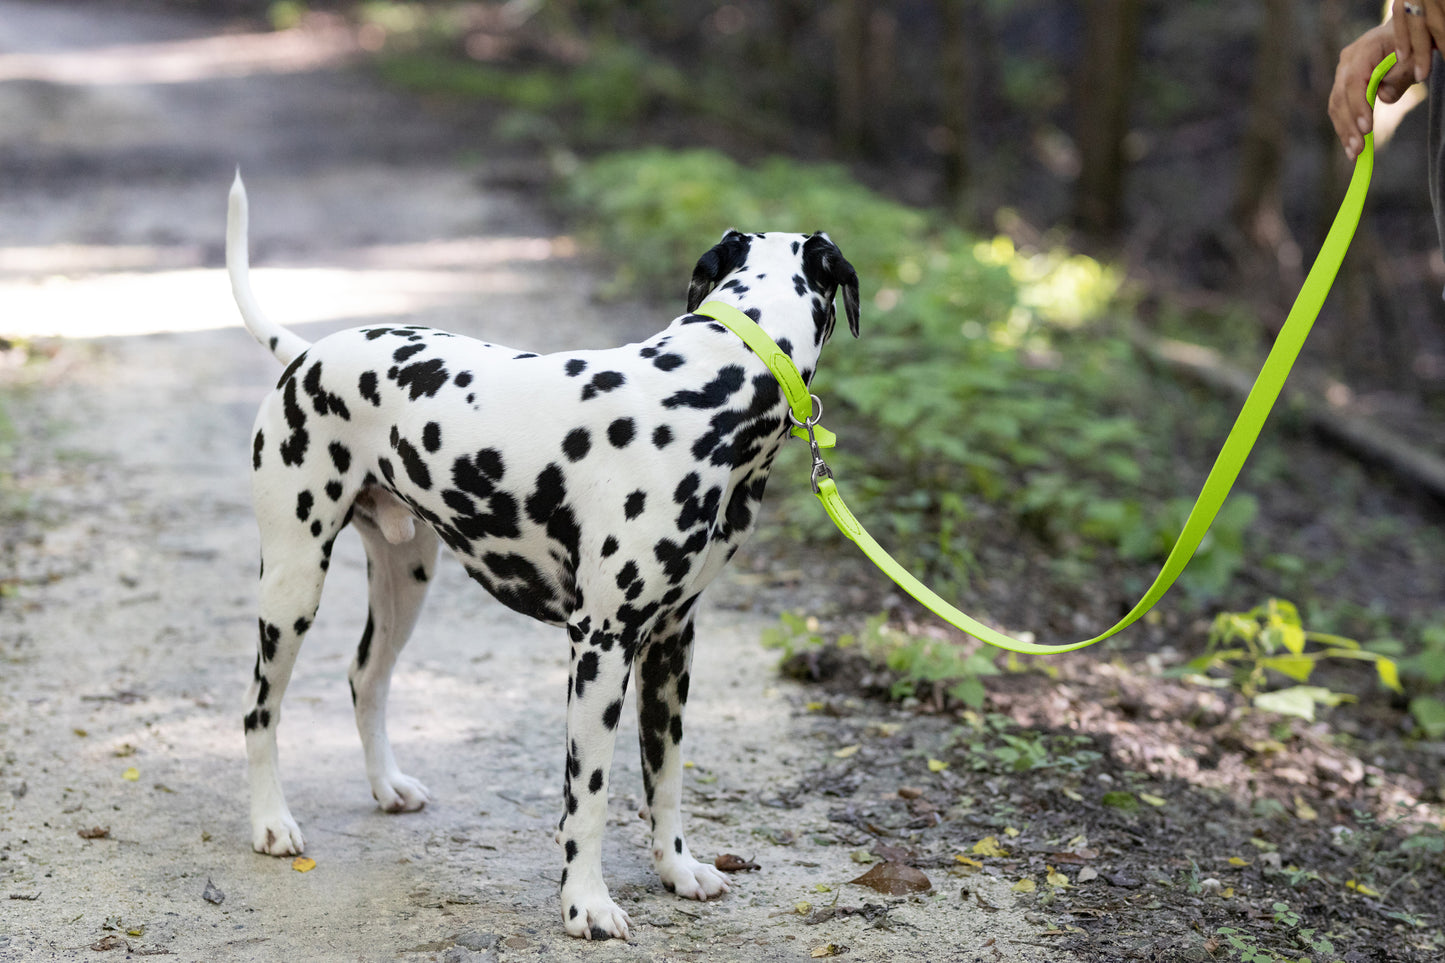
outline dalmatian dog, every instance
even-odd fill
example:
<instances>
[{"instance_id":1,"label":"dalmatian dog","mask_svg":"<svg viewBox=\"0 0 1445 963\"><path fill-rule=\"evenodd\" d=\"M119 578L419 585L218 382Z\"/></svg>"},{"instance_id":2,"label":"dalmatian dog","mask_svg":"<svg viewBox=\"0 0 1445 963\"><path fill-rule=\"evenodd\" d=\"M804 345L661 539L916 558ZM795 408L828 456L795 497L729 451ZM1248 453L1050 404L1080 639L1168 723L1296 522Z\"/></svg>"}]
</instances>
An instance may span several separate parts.
<instances>
[{"instance_id":1,"label":"dalmatian dog","mask_svg":"<svg viewBox=\"0 0 1445 963\"><path fill-rule=\"evenodd\" d=\"M411 630L444 542L473 578L509 608L566 630L570 643L563 814L555 837L564 852L560 900L566 932L587 939L629 938L629 916L610 899L600 863L614 738L630 677L635 678L644 784L651 824L653 865L667 890L703 901L728 891L724 876L688 851L680 809L683 723L698 598L755 526L771 464L790 429L786 401L769 369L739 338L708 317L687 313L644 342L614 348L536 355L423 327L382 325L340 331L311 344L266 318L249 285L247 196L238 174L229 201L226 263L244 325L286 368L260 407L251 441L253 497L260 530L259 650L244 712L253 849L278 856L302 853L304 839L286 804L278 772L277 737L282 697L304 636L313 622L335 539L349 523L359 531L368 559L368 619L348 674L369 784L382 810L420 810L430 799L427 788L399 768L387 737L385 711L391 672ZM858 277L827 234L728 233L697 262L686 298L689 313L711 294L753 316L810 379L835 323L834 296L841 291L850 329L858 335Z\"/></svg>"}]
</instances>

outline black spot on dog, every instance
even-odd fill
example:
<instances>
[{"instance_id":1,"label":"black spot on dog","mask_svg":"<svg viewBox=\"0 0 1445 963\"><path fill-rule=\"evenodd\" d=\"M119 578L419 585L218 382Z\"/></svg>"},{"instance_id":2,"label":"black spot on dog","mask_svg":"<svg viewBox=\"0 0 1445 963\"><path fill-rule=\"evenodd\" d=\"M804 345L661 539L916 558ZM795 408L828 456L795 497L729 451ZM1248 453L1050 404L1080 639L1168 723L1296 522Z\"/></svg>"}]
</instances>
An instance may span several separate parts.
<instances>
[{"instance_id":1,"label":"black spot on dog","mask_svg":"<svg viewBox=\"0 0 1445 963\"><path fill-rule=\"evenodd\" d=\"M641 515L645 508L646 498L646 494L640 490L636 490L627 497L624 507L625 518L630 521Z\"/></svg>"},{"instance_id":2,"label":"black spot on dog","mask_svg":"<svg viewBox=\"0 0 1445 963\"><path fill-rule=\"evenodd\" d=\"M583 696L585 686L596 680L599 672L599 658L596 651L589 650L583 654L579 660L575 670L575 693L579 699Z\"/></svg>"},{"instance_id":3,"label":"black spot on dog","mask_svg":"<svg viewBox=\"0 0 1445 963\"><path fill-rule=\"evenodd\" d=\"M652 440L654 447L660 450L665 448L672 442L674 437L671 428L666 425L661 425L653 430Z\"/></svg>"},{"instance_id":4,"label":"black spot on dog","mask_svg":"<svg viewBox=\"0 0 1445 963\"><path fill-rule=\"evenodd\" d=\"M297 402L297 391L296 380L292 378L286 382L283 391L283 411L292 434L279 446L283 464L299 466L303 464L305 453L309 443L309 436L305 428L306 416L304 411Z\"/></svg>"},{"instance_id":5,"label":"black spot on dog","mask_svg":"<svg viewBox=\"0 0 1445 963\"><path fill-rule=\"evenodd\" d=\"M329 446L329 452L334 465L339 473L346 474L351 464L351 454L348 448L339 442L332 441Z\"/></svg>"},{"instance_id":6,"label":"black spot on dog","mask_svg":"<svg viewBox=\"0 0 1445 963\"><path fill-rule=\"evenodd\" d=\"M393 353L393 360L398 363L402 362L420 352L425 350L426 346L424 343L410 343L399 348Z\"/></svg>"},{"instance_id":7,"label":"black spot on dog","mask_svg":"<svg viewBox=\"0 0 1445 963\"><path fill-rule=\"evenodd\" d=\"M366 371L359 376L358 385L358 391L363 399L370 402L375 406L379 407L382 400L378 392L378 377L375 371Z\"/></svg>"},{"instance_id":8,"label":"black spot on dog","mask_svg":"<svg viewBox=\"0 0 1445 963\"><path fill-rule=\"evenodd\" d=\"M565 860L570 863L576 858L578 851L577 843L573 840L568 840L565 845ZM577 911L575 905L570 911L574 917Z\"/></svg>"},{"instance_id":9,"label":"black spot on dog","mask_svg":"<svg viewBox=\"0 0 1445 963\"><path fill-rule=\"evenodd\" d=\"M674 842L674 852L680 855L682 853L683 845L683 840L679 837L675 837Z\"/></svg>"},{"instance_id":10,"label":"black spot on dog","mask_svg":"<svg viewBox=\"0 0 1445 963\"><path fill-rule=\"evenodd\" d=\"M465 388L472 382L473 376L471 372L465 371L458 373L452 381L458 388Z\"/></svg>"},{"instance_id":11,"label":"black spot on dog","mask_svg":"<svg viewBox=\"0 0 1445 963\"><path fill-rule=\"evenodd\" d=\"M297 501L296 513L298 520L305 522L309 517L314 501L313 496L309 490L303 490L298 494Z\"/></svg>"},{"instance_id":12,"label":"black spot on dog","mask_svg":"<svg viewBox=\"0 0 1445 963\"><path fill-rule=\"evenodd\" d=\"M412 576L415 581L423 583L429 581L429 574L424 566L418 565L412 572Z\"/></svg>"},{"instance_id":13,"label":"black spot on dog","mask_svg":"<svg viewBox=\"0 0 1445 963\"><path fill-rule=\"evenodd\" d=\"M304 617L299 617L293 625L294 632L299 635L304 633L309 629L311 624L309 620Z\"/></svg>"},{"instance_id":14,"label":"black spot on dog","mask_svg":"<svg viewBox=\"0 0 1445 963\"><path fill-rule=\"evenodd\" d=\"M665 372L669 372L679 367L685 363L685 359L680 355L673 353L668 353L656 358L653 363L655 367Z\"/></svg>"},{"instance_id":15,"label":"black spot on dog","mask_svg":"<svg viewBox=\"0 0 1445 963\"><path fill-rule=\"evenodd\" d=\"M375 340L391 332L392 329L388 327L381 327L377 328L367 329L364 333L367 340Z\"/></svg>"},{"instance_id":16,"label":"black spot on dog","mask_svg":"<svg viewBox=\"0 0 1445 963\"><path fill-rule=\"evenodd\" d=\"M625 448L635 438L635 424L633 418L618 418L609 425L607 432L610 443L618 449Z\"/></svg>"},{"instance_id":17,"label":"black spot on dog","mask_svg":"<svg viewBox=\"0 0 1445 963\"><path fill-rule=\"evenodd\" d=\"M639 571L635 561L628 561L619 572L616 578L616 583L618 587L624 589L628 587L638 580L639 576Z\"/></svg>"},{"instance_id":18,"label":"black spot on dog","mask_svg":"<svg viewBox=\"0 0 1445 963\"><path fill-rule=\"evenodd\" d=\"M323 528L322 522L318 519L311 522L310 531L313 537L318 537L322 534Z\"/></svg>"},{"instance_id":19,"label":"black spot on dog","mask_svg":"<svg viewBox=\"0 0 1445 963\"><path fill-rule=\"evenodd\" d=\"M566 496L565 475L561 468L555 464L550 464L538 474L532 493L525 500L525 506L529 520L544 525L560 507Z\"/></svg>"},{"instance_id":20,"label":"black spot on dog","mask_svg":"<svg viewBox=\"0 0 1445 963\"><path fill-rule=\"evenodd\" d=\"M686 407L704 410L718 408L724 405L732 395L738 391L746 381L745 370L740 365L730 365L721 369L715 378L703 387L702 391L682 390L663 400L664 408Z\"/></svg>"},{"instance_id":21,"label":"black spot on dog","mask_svg":"<svg viewBox=\"0 0 1445 963\"><path fill-rule=\"evenodd\" d=\"M259 470L262 462L262 451L264 443L264 433L259 429L253 439L253 470Z\"/></svg>"},{"instance_id":22,"label":"black spot on dog","mask_svg":"<svg viewBox=\"0 0 1445 963\"><path fill-rule=\"evenodd\" d=\"M280 628L261 619L258 619L259 627L259 646L262 660L268 662L274 659L276 655L281 632Z\"/></svg>"},{"instance_id":23,"label":"black spot on dog","mask_svg":"<svg viewBox=\"0 0 1445 963\"><path fill-rule=\"evenodd\" d=\"M292 378L303 363L306 357L306 353L302 351L284 370L281 376L278 380L276 387L281 388L286 382Z\"/></svg>"},{"instance_id":24,"label":"black spot on dog","mask_svg":"<svg viewBox=\"0 0 1445 963\"><path fill-rule=\"evenodd\" d=\"M581 374L587 369L588 365L587 361L580 359L569 359L565 366L565 373L570 377L575 377Z\"/></svg>"},{"instance_id":25,"label":"black spot on dog","mask_svg":"<svg viewBox=\"0 0 1445 963\"><path fill-rule=\"evenodd\" d=\"M581 394L581 401L588 401L600 394L609 392L625 384L626 380L625 375L616 371L604 371L596 374L584 388Z\"/></svg>"},{"instance_id":26,"label":"black spot on dog","mask_svg":"<svg viewBox=\"0 0 1445 963\"><path fill-rule=\"evenodd\" d=\"M604 541L603 545L600 552L602 558L606 558L610 557L617 552L620 546L616 538L609 535Z\"/></svg>"},{"instance_id":27,"label":"black spot on dog","mask_svg":"<svg viewBox=\"0 0 1445 963\"><path fill-rule=\"evenodd\" d=\"M441 448L441 426L435 421L426 423L422 435L423 446L428 453L435 453Z\"/></svg>"},{"instance_id":28,"label":"black spot on dog","mask_svg":"<svg viewBox=\"0 0 1445 963\"><path fill-rule=\"evenodd\" d=\"M359 644L356 657L357 669L364 668L369 658L370 650L374 632L374 622L372 612L368 610L367 620Z\"/></svg>"},{"instance_id":29,"label":"black spot on dog","mask_svg":"<svg viewBox=\"0 0 1445 963\"><path fill-rule=\"evenodd\" d=\"M390 374L401 388L409 388L410 400L414 401L423 396L432 397L446 384L450 377L441 358L433 358L427 361L417 362L395 371L395 376Z\"/></svg>"},{"instance_id":30,"label":"black spot on dog","mask_svg":"<svg viewBox=\"0 0 1445 963\"><path fill-rule=\"evenodd\" d=\"M340 397L325 390L321 384L322 363L318 361L308 369L303 382L303 387L312 401L315 412L321 416L335 414L343 420L350 420L350 414L348 408Z\"/></svg>"},{"instance_id":31,"label":"black spot on dog","mask_svg":"<svg viewBox=\"0 0 1445 963\"><path fill-rule=\"evenodd\" d=\"M621 711L624 703L620 699L612 701L605 709L602 717L602 721L605 727L610 730L615 730L620 720Z\"/></svg>"},{"instance_id":32,"label":"black spot on dog","mask_svg":"<svg viewBox=\"0 0 1445 963\"><path fill-rule=\"evenodd\" d=\"M599 768L594 770L589 779L588 789L590 793L595 794L599 793L602 789L604 780L604 772Z\"/></svg>"},{"instance_id":33,"label":"black spot on dog","mask_svg":"<svg viewBox=\"0 0 1445 963\"><path fill-rule=\"evenodd\" d=\"M396 438L392 443L410 480L420 489L427 490L431 489L432 481L429 469L425 462L412 444L404 438Z\"/></svg>"},{"instance_id":34,"label":"black spot on dog","mask_svg":"<svg viewBox=\"0 0 1445 963\"><path fill-rule=\"evenodd\" d=\"M585 457L590 450L591 444L590 434L586 429L578 427L570 431L564 439L562 447L564 453L569 460L575 463Z\"/></svg>"}]
</instances>

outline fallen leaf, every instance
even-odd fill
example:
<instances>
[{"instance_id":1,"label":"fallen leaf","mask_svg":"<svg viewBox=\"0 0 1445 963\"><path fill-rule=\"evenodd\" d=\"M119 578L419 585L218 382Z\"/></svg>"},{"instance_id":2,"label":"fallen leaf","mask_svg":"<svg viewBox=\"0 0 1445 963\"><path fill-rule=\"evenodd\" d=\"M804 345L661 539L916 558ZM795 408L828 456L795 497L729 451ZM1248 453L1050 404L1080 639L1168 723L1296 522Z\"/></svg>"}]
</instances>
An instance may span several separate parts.
<instances>
[{"instance_id":1,"label":"fallen leaf","mask_svg":"<svg viewBox=\"0 0 1445 963\"><path fill-rule=\"evenodd\" d=\"M961 854L956 854L954 858L956 862L972 868L982 869L984 864Z\"/></svg>"},{"instance_id":2,"label":"fallen leaf","mask_svg":"<svg viewBox=\"0 0 1445 963\"><path fill-rule=\"evenodd\" d=\"M1058 888L1064 888L1069 886L1070 882L1068 877L1051 866L1047 868L1046 881L1050 886Z\"/></svg>"},{"instance_id":3,"label":"fallen leaf","mask_svg":"<svg viewBox=\"0 0 1445 963\"><path fill-rule=\"evenodd\" d=\"M825 703L820 701L814 701L806 703L805 707L808 711L813 712L822 711L825 707Z\"/></svg>"},{"instance_id":4,"label":"fallen leaf","mask_svg":"<svg viewBox=\"0 0 1445 963\"><path fill-rule=\"evenodd\" d=\"M837 956L844 954L848 952L848 947L845 945L830 943L814 947L809 954L813 958L821 958Z\"/></svg>"},{"instance_id":5,"label":"fallen leaf","mask_svg":"<svg viewBox=\"0 0 1445 963\"><path fill-rule=\"evenodd\" d=\"M124 948L129 950L129 944L125 940L113 934L105 937L97 942L90 945L90 949L94 951L101 952Z\"/></svg>"},{"instance_id":6,"label":"fallen leaf","mask_svg":"<svg viewBox=\"0 0 1445 963\"><path fill-rule=\"evenodd\" d=\"M926 875L917 869L902 863L892 861L879 863L860 876L848 882L852 884L869 887L885 895L904 895L910 893L926 892L932 888L931 882Z\"/></svg>"},{"instance_id":7,"label":"fallen leaf","mask_svg":"<svg viewBox=\"0 0 1445 963\"><path fill-rule=\"evenodd\" d=\"M823 883L816 883L814 887L815 892L824 893L832 892L832 888L830 885Z\"/></svg>"},{"instance_id":8,"label":"fallen leaf","mask_svg":"<svg viewBox=\"0 0 1445 963\"><path fill-rule=\"evenodd\" d=\"M973 846L972 851L975 855L980 855L988 857L1003 857L1008 855L1008 851L1001 846L995 836L987 836Z\"/></svg>"},{"instance_id":9,"label":"fallen leaf","mask_svg":"<svg viewBox=\"0 0 1445 963\"><path fill-rule=\"evenodd\" d=\"M1230 866L1237 867L1242 867L1250 865L1249 861L1237 856L1232 856L1227 861Z\"/></svg>"},{"instance_id":10,"label":"fallen leaf","mask_svg":"<svg viewBox=\"0 0 1445 963\"><path fill-rule=\"evenodd\" d=\"M1004 829L1004 834L1011 838L1016 837L1020 835L1020 830L1011 826L1009 826Z\"/></svg>"},{"instance_id":11,"label":"fallen leaf","mask_svg":"<svg viewBox=\"0 0 1445 963\"><path fill-rule=\"evenodd\" d=\"M927 765L929 771L936 773L946 770L949 766L947 762L933 758L928 758Z\"/></svg>"},{"instance_id":12,"label":"fallen leaf","mask_svg":"<svg viewBox=\"0 0 1445 963\"><path fill-rule=\"evenodd\" d=\"M897 791L898 796L905 799L915 799L923 795L923 790L919 788L910 786L900 786Z\"/></svg>"},{"instance_id":13,"label":"fallen leaf","mask_svg":"<svg viewBox=\"0 0 1445 963\"><path fill-rule=\"evenodd\" d=\"M1137 810L1139 805L1137 798L1131 792L1120 790L1103 793L1101 801L1106 806L1128 812Z\"/></svg>"},{"instance_id":14,"label":"fallen leaf","mask_svg":"<svg viewBox=\"0 0 1445 963\"><path fill-rule=\"evenodd\" d=\"M1220 892L1221 897L1228 899L1233 897L1235 892L1233 887L1226 887Z\"/></svg>"},{"instance_id":15,"label":"fallen leaf","mask_svg":"<svg viewBox=\"0 0 1445 963\"><path fill-rule=\"evenodd\" d=\"M853 862L863 864L869 864L878 861L878 857L867 851L861 850L855 850L850 854L850 858Z\"/></svg>"},{"instance_id":16,"label":"fallen leaf","mask_svg":"<svg viewBox=\"0 0 1445 963\"><path fill-rule=\"evenodd\" d=\"M811 911L813 905L807 901L799 901L794 904L794 910L797 915L807 916Z\"/></svg>"},{"instance_id":17,"label":"fallen leaf","mask_svg":"<svg viewBox=\"0 0 1445 963\"><path fill-rule=\"evenodd\" d=\"M315 868L316 864L315 860L305 856L301 856L293 860L292 867L294 871L302 873L308 872Z\"/></svg>"},{"instance_id":18,"label":"fallen leaf","mask_svg":"<svg viewBox=\"0 0 1445 963\"><path fill-rule=\"evenodd\" d=\"M1167 806L1167 800L1156 795L1140 792L1139 799L1152 806L1159 807Z\"/></svg>"},{"instance_id":19,"label":"fallen leaf","mask_svg":"<svg viewBox=\"0 0 1445 963\"><path fill-rule=\"evenodd\" d=\"M716 869L725 872L735 872L757 870L761 868L759 864L736 855L726 853L716 856L714 864Z\"/></svg>"},{"instance_id":20,"label":"fallen leaf","mask_svg":"<svg viewBox=\"0 0 1445 963\"><path fill-rule=\"evenodd\" d=\"M137 782L140 777L140 773L137 767L131 767L122 772L122 779L126 781Z\"/></svg>"},{"instance_id":21,"label":"fallen leaf","mask_svg":"<svg viewBox=\"0 0 1445 963\"><path fill-rule=\"evenodd\" d=\"M203 899L215 905L221 905L225 899L225 894L217 888L208 877L202 896Z\"/></svg>"},{"instance_id":22,"label":"fallen leaf","mask_svg":"<svg viewBox=\"0 0 1445 963\"><path fill-rule=\"evenodd\" d=\"M857 753L860 748L860 744L852 744L836 750L833 754L834 758L844 759L848 758Z\"/></svg>"},{"instance_id":23,"label":"fallen leaf","mask_svg":"<svg viewBox=\"0 0 1445 963\"><path fill-rule=\"evenodd\" d=\"M1018 881L1011 887L1012 891L1020 893L1028 893L1035 892L1037 888L1035 881L1029 878L1025 878Z\"/></svg>"},{"instance_id":24,"label":"fallen leaf","mask_svg":"<svg viewBox=\"0 0 1445 963\"><path fill-rule=\"evenodd\" d=\"M1295 813L1298 819L1308 821L1312 821L1318 818L1318 812L1301 798L1297 793L1294 797Z\"/></svg>"},{"instance_id":25,"label":"fallen leaf","mask_svg":"<svg viewBox=\"0 0 1445 963\"><path fill-rule=\"evenodd\" d=\"M1072 789L1065 787L1060 789L1061 793L1069 799L1075 802L1083 802L1084 798L1081 794Z\"/></svg>"},{"instance_id":26,"label":"fallen leaf","mask_svg":"<svg viewBox=\"0 0 1445 963\"><path fill-rule=\"evenodd\" d=\"M1346 882L1346 887L1363 895L1375 897L1380 896L1379 892L1368 886L1355 880L1351 879Z\"/></svg>"},{"instance_id":27,"label":"fallen leaf","mask_svg":"<svg viewBox=\"0 0 1445 963\"><path fill-rule=\"evenodd\" d=\"M109 827L92 827L92 828L78 830L77 834L80 838L89 840L98 839L105 839L109 837L110 831Z\"/></svg>"},{"instance_id":28,"label":"fallen leaf","mask_svg":"<svg viewBox=\"0 0 1445 963\"><path fill-rule=\"evenodd\" d=\"M1076 876L1076 882L1080 884L1092 881L1098 878L1099 874L1093 867L1083 867Z\"/></svg>"}]
</instances>

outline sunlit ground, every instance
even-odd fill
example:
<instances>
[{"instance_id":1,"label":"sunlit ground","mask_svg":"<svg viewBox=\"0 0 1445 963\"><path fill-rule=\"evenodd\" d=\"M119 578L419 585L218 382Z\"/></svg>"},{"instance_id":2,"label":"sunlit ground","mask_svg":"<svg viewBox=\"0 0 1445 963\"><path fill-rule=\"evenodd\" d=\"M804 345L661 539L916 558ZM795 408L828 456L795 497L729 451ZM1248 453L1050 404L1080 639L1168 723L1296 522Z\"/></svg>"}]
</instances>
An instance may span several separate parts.
<instances>
[{"instance_id":1,"label":"sunlit ground","mask_svg":"<svg viewBox=\"0 0 1445 963\"><path fill-rule=\"evenodd\" d=\"M58 246L35 248L0 248L0 334L22 337L92 338L214 329L240 325L224 269L195 267L147 270L178 258L167 249L138 246ZM286 325L328 321L414 315L423 311L474 302L489 295L524 292L538 283L508 266L572 255L573 244L565 238L472 238L367 248L346 252L347 267L256 268L252 284L274 320Z\"/></svg>"}]
</instances>

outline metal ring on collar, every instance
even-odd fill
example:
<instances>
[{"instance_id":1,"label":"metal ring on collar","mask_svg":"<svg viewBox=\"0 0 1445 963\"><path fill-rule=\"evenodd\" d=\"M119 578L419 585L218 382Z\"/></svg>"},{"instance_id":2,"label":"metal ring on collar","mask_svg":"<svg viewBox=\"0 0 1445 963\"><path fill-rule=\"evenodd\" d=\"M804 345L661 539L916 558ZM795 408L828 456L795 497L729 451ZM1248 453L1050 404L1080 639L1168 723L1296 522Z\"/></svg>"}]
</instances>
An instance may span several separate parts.
<instances>
[{"instance_id":1,"label":"metal ring on collar","mask_svg":"<svg viewBox=\"0 0 1445 963\"><path fill-rule=\"evenodd\" d=\"M820 422L823 412L823 403L817 395L810 395L811 405L810 418L800 421L795 413L789 408L788 415L789 419L794 425L809 430Z\"/></svg>"},{"instance_id":2,"label":"metal ring on collar","mask_svg":"<svg viewBox=\"0 0 1445 963\"><path fill-rule=\"evenodd\" d=\"M1419 17L1424 15L1424 9L1419 3L1405 2L1402 5L1404 11L1407 15Z\"/></svg>"}]
</instances>

